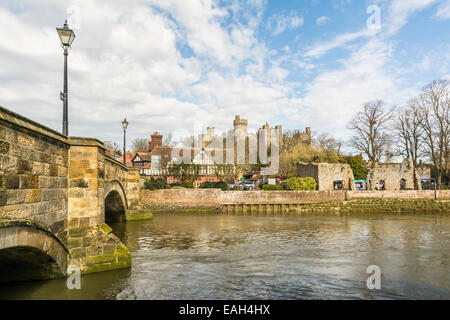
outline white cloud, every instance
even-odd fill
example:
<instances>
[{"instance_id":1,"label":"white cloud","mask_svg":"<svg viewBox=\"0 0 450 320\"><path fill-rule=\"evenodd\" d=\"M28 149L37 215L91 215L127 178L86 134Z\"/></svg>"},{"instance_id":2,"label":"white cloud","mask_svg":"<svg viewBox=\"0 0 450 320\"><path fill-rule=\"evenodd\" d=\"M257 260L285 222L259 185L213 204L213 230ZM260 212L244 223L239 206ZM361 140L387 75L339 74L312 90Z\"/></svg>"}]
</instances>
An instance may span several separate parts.
<instances>
[{"instance_id":1,"label":"white cloud","mask_svg":"<svg viewBox=\"0 0 450 320\"><path fill-rule=\"evenodd\" d=\"M224 130L231 127L234 113L249 119L249 126L254 129L268 121L275 125L280 119L285 127L298 128L309 125L315 130L321 129L345 135L345 124L352 111L364 101L373 97L384 97L399 100L407 93L399 89L401 78L391 65L393 48L387 26L378 33L364 30L338 35L334 38L308 47L303 57L294 42L276 50L269 48L260 35L267 26L263 19L267 1L228 1L220 5L212 0L159 1L151 0L122 1L74 0L69 4L80 6L81 26L69 55L69 130L72 135L93 136L103 140L121 141L121 120L126 116L130 123L127 133L130 140L136 137L146 137L155 130L168 133L178 129L191 130L195 123ZM55 29L63 23L68 5L58 0L5 0L0 3L0 104L55 129L61 129L62 105L59 99L59 92L62 88L63 57ZM413 0L409 5L395 1L387 8L384 23L394 21L391 33L403 26L411 15L434 1L429 0L419 1ZM297 14L269 17L270 32L275 35L303 26L304 20ZM338 68L328 70L316 59L336 48L350 45L352 49L349 56L341 60ZM304 87L290 78L296 72L311 75L313 69L318 75ZM449 73L448 63L441 63L445 73ZM423 60L422 68L431 68L427 60Z\"/></svg>"},{"instance_id":2,"label":"white cloud","mask_svg":"<svg viewBox=\"0 0 450 320\"><path fill-rule=\"evenodd\" d=\"M394 34L407 23L409 18L415 13L424 9L435 3L438 0L410 0L406 1L402 0L393 0L390 4L388 11L387 17L385 21L387 35L392 35ZM383 14L382 19L383 21Z\"/></svg>"},{"instance_id":3,"label":"white cloud","mask_svg":"<svg viewBox=\"0 0 450 320\"><path fill-rule=\"evenodd\" d=\"M422 84L416 83L416 86L410 87L401 85L406 81L403 77L408 71L395 69L393 61L393 53L395 49L390 38L407 23L409 18L414 14L435 2L434 0L414 0L408 1L394 0L383 11L387 17L381 20L385 23L380 31L376 32L366 29L357 32L342 34L326 42L318 43L310 48L303 56L310 58L317 58L323 56L333 49L346 46L358 40L368 39L366 41L357 43L352 46L350 56L340 61L343 67L333 70L327 70L319 74L306 88L306 92L301 101L301 113L298 112L298 108L286 109L286 117L294 122L303 121L314 127L327 127L329 131L346 138L349 134L345 127L354 111L360 108L364 102L374 99L384 99L391 104L401 104L416 93ZM417 64L414 69L421 72L429 67L429 61L425 57L422 62Z\"/></svg>"},{"instance_id":4,"label":"white cloud","mask_svg":"<svg viewBox=\"0 0 450 320\"><path fill-rule=\"evenodd\" d=\"M304 18L298 16L294 14L288 15L283 15L275 14L277 15L272 15L269 19L268 24L268 28L272 31L272 35L278 35L282 33L287 29L294 29L303 26L304 22Z\"/></svg>"},{"instance_id":5,"label":"white cloud","mask_svg":"<svg viewBox=\"0 0 450 320\"><path fill-rule=\"evenodd\" d=\"M364 29L357 32L342 34L329 41L315 44L308 49L304 55L306 57L318 57L322 56L331 50L340 47L356 40L364 37L368 37L374 34L372 30Z\"/></svg>"},{"instance_id":6,"label":"white cloud","mask_svg":"<svg viewBox=\"0 0 450 320\"><path fill-rule=\"evenodd\" d=\"M450 19L450 0L446 0L445 2L440 5L436 13L436 16L440 19L444 20L446 19Z\"/></svg>"},{"instance_id":7,"label":"white cloud","mask_svg":"<svg viewBox=\"0 0 450 320\"><path fill-rule=\"evenodd\" d=\"M125 3L121 1L75 0L70 5L80 6L81 26L69 54L69 134L81 136L93 136L103 140L121 141L120 121L126 116L130 123L127 133L130 140L136 137L146 137L155 130L167 133L179 128L191 129L194 123L230 128L234 114L238 113L251 119L249 126L259 126L275 114L273 106L285 103L289 88L279 84L287 78L288 71L271 61L272 53L255 36L264 8L264 2L250 2L244 9L237 1L228 7L218 7L214 1L138 1ZM63 55L58 43L55 27L60 26L67 15L65 4L55 0L24 0L1 2L0 7L0 104L57 130L61 129L62 107L58 93L62 88ZM291 19L288 28L300 26L300 20ZM245 18L237 20L230 12Z\"/></svg>"},{"instance_id":8,"label":"white cloud","mask_svg":"<svg viewBox=\"0 0 450 320\"><path fill-rule=\"evenodd\" d=\"M330 18L326 16L322 16L322 17L317 18L316 23L318 26L322 26L326 24L326 22L330 20Z\"/></svg>"}]
</instances>

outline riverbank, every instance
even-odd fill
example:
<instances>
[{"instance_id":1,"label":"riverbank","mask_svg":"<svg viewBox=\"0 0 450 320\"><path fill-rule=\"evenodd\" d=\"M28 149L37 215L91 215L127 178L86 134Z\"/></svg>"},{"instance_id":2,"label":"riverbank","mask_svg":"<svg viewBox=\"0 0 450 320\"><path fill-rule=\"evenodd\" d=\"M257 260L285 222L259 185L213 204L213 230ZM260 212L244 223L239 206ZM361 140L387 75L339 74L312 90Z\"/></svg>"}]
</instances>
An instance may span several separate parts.
<instances>
[{"instance_id":1,"label":"riverbank","mask_svg":"<svg viewBox=\"0 0 450 320\"><path fill-rule=\"evenodd\" d=\"M372 198L370 199L356 199L348 201L330 201L313 203L299 204L253 204L249 203L235 204L223 204L220 209L221 213L232 214L293 214L295 215L309 213L334 213L339 214L362 213L397 213L401 214L418 213L450 213L450 201L445 200L425 199L392 199Z\"/></svg>"},{"instance_id":2,"label":"riverbank","mask_svg":"<svg viewBox=\"0 0 450 320\"><path fill-rule=\"evenodd\" d=\"M173 211L215 213L219 212L230 213L292 213L333 211L334 212L412 212L416 211L450 213L450 190L426 191L415 191L411 190L401 191L223 191L219 189L195 189L173 190L141 190L141 203L148 209L154 212L163 211Z\"/></svg>"}]
</instances>

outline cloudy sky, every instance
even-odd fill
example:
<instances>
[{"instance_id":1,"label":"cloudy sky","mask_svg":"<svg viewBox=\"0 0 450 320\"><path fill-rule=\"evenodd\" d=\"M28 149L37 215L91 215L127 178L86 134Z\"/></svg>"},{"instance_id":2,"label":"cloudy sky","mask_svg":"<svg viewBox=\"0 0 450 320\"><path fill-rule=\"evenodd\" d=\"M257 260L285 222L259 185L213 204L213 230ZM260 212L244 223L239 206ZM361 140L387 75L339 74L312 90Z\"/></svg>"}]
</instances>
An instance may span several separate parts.
<instances>
[{"instance_id":1,"label":"cloudy sky","mask_svg":"<svg viewBox=\"0 0 450 320\"><path fill-rule=\"evenodd\" d=\"M59 99L63 76L63 57L55 27L61 26L67 17L76 32L76 38L69 53L69 134L76 136L89 136L122 142L121 120L126 116L130 123L127 133L130 139L149 136L155 130L165 133L209 126L222 130L230 128L235 114L248 119L250 129L255 129L267 121L272 125L280 124L287 129L303 129L308 125L318 132L328 132L342 138L348 137L347 123L352 114L366 101L377 98L385 99L390 105L401 106L429 82L438 78L450 78L450 0L284 0L215 1L211 0L136 0L132 1L76 0L0 0L0 105L61 131L62 103Z\"/></svg>"}]
</instances>

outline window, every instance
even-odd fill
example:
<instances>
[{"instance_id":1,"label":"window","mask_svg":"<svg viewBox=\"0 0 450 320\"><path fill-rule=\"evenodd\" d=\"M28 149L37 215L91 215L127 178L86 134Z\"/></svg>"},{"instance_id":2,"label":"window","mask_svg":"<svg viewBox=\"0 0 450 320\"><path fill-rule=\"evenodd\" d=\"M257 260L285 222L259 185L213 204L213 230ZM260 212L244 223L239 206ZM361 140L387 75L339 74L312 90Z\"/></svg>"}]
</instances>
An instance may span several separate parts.
<instances>
[{"instance_id":1,"label":"window","mask_svg":"<svg viewBox=\"0 0 450 320\"><path fill-rule=\"evenodd\" d=\"M157 170L161 169L161 156L159 155L152 155L151 160L151 169L153 170Z\"/></svg>"},{"instance_id":2,"label":"window","mask_svg":"<svg viewBox=\"0 0 450 320\"><path fill-rule=\"evenodd\" d=\"M406 190L406 183L407 183L405 179L401 179L400 182L400 190Z\"/></svg>"}]
</instances>

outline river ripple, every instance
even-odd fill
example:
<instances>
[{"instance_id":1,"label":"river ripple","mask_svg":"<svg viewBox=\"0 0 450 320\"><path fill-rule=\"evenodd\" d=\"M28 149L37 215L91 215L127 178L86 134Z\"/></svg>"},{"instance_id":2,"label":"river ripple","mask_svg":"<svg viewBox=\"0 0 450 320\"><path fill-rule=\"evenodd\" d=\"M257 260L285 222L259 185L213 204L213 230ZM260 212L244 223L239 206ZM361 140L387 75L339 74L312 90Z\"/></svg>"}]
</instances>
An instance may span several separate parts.
<instances>
[{"instance_id":1,"label":"river ripple","mask_svg":"<svg viewBox=\"0 0 450 320\"><path fill-rule=\"evenodd\" d=\"M0 298L63 299L450 299L450 216L417 215L409 216L372 214L340 217L332 215L312 216L244 216L166 213L155 215L153 221L121 223L113 225L114 231L132 252L132 268L83 276L82 281L82 290L66 290L64 281L57 280L38 283L9 284L0 286ZM378 265L382 272L381 290L368 290L366 286L367 275L366 270L369 265Z\"/></svg>"}]
</instances>

